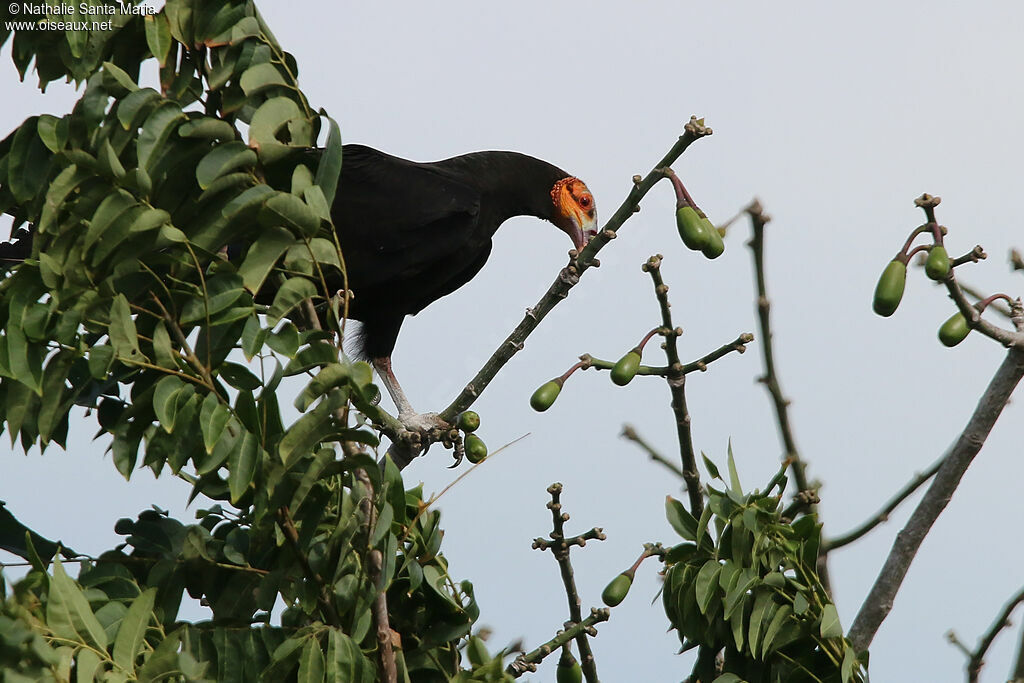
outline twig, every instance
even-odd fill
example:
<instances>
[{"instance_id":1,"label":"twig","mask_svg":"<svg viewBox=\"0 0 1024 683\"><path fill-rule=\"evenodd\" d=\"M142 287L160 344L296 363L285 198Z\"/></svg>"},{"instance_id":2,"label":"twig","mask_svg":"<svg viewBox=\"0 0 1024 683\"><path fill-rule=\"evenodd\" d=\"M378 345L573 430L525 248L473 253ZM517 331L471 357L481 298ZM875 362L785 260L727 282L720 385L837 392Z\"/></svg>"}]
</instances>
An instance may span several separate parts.
<instances>
[{"instance_id":1,"label":"twig","mask_svg":"<svg viewBox=\"0 0 1024 683\"><path fill-rule=\"evenodd\" d=\"M934 476L944 460L940 458L924 472L919 473L894 496L889 500L881 510L859 526L845 534L823 541L823 552L827 553L856 541L882 523L887 522L891 513L904 501Z\"/></svg>"},{"instance_id":2,"label":"twig","mask_svg":"<svg viewBox=\"0 0 1024 683\"><path fill-rule=\"evenodd\" d=\"M277 522L301 566L306 577L317 589L317 601L326 623L337 628L341 627L340 617L330 599L323 579L311 566L299 543L299 536L287 506L281 506L277 511Z\"/></svg>"},{"instance_id":3,"label":"twig","mask_svg":"<svg viewBox=\"0 0 1024 683\"><path fill-rule=\"evenodd\" d=\"M643 439L639 435L631 424L624 424L621 435L622 437L635 443L646 452L651 460L660 464L669 470L678 477L683 478L683 473L679 466L666 458L658 452Z\"/></svg>"},{"instance_id":4,"label":"twig","mask_svg":"<svg viewBox=\"0 0 1024 683\"><path fill-rule=\"evenodd\" d=\"M685 375L697 371L705 372L709 364L733 352L741 354L746 351L746 345L754 340L754 335L750 333L742 333L732 342L728 343L709 353L703 357L695 361L683 365L682 370Z\"/></svg>"},{"instance_id":5,"label":"twig","mask_svg":"<svg viewBox=\"0 0 1024 683\"><path fill-rule=\"evenodd\" d=\"M779 431L785 450L784 459L789 459L797 490L804 491L809 488L806 473L806 464L800 456L788 415L789 400L785 398L779 382L775 364L770 314L771 305L767 295L764 259L764 228L771 218L764 213L759 202L755 199L746 209L753 226L753 236L748 245L753 253L757 291L757 306L759 322L761 345L765 367L765 374L759 381L764 384L772 399L775 409Z\"/></svg>"},{"instance_id":6,"label":"twig","mask_svg":"<svg viewBox=\"0 0 1024 683\"><path fill-rule=\"evenodd\" d=\"M379 667L382 676L380 680L384 683L397 683L397 668L393 647L393 633L390 627L386 597L382 579L383 565L383 556L380 550L367 547L367 575L376 593L372 606L372 615L378 647L377 651ZM376 509L373 502L374 486L367 473L362 469L357 469L355 473L356 478L366 490L366 495L360 502L367 541L372 537L377 521Z\"/></svg>"},{"instance_id":7,"label":"twig","mask_svg":"<svg viewBox=\"0 0 1024 683\"><path fill-rule=\"evenodd\" d=\"M960 288L965 294L974 299L979 301L987 297L979 290L969 285L962 283L958 283ZM1000 301L990 303L988 308L995 310L1005 318L1010 319L1012 314L1010 307Z\"/></svg>"},{"instance_id":8,"label":"twig","mask_svg":"<svg viewBox=\"0 0 1024 683\"><path fill-rule=\"evenodd\" d=\"M588 539L604 540L605 536L599 527L584 534L567 539L564 535L564 522L568 520L569 515L561 511L560 495L563 487L560 483L553 483L547 490L553 499L546 505L552 512L553 531L549 534L554 543L539 538L534 541L533 547L540 550L551 549L559 566L568 602L571 624L582 624L581 601L575 583L573 570L568 552L573 545L583 546ZM588 683L598 683L596 664L587 636L587 631L581 629L575 637L580 657L581 668Z\"/></svg>"},{"instance_id":9,"label":"twig","mask_svg":"<svg viewBox=\"0 0 1024 683\"><path fill-rule=\"evenodd\" d=\"M458 396L439 416L449 423L455 416L469 408L498 372L523 345L526 339L550 311L567 296L569 291L578 281L583 272L594 264L594 257L616 234L618 229L639 210L640 201L663 176L660 172L653 170L632 187L627 197L601 230L567 267L563 268L554 282L538 303L528 310L522 321L494 353ZM656 169L670 165L695 141L712 133L711 129L706 127L694 116L685 127L685 132L655 167Z\"/></svg>"},{"instance_id":10,"label":"twig","mask_svg":"<svg viewBox=\"0 0 1024 683\"><path fill-rule=\"evenodd\" d=\"M521 654L506 668L506 672L513 677L517 678L528 672L535 671L537 663L572 640L586 639L587 635L597 635L593 625L609 620L610 610L606 608L594 608L586 619L576 623L567 623L566 628L553 638L529 653ZM591 680L588 675L587 680Z\"/></svg>"},{"instance_id":11,"label":"twig","mask_svg":"<svg viewBox=\"0 0 1024 683\"><path fill-rule=\"evenodd\" d=\"M666 336L664 345L669 371L666 377L672 398L671 404L675 417L683 476L690 505L690 512L695 518L700 518L704 505L699 473L692 441L691 419L686 405L685 390L685 373L678 354L677 343L678 334L671 334ZM663 281L660 271L661 254L649 258L642 268L651 276L661 311L663 327L669 330L675 330L670 313L670 304L667 297L668 287Z\"/></svg>"},{"instance_id":12,"label":"twig","mask_svg":"<svg viewBox=\"0 0 1024 683\"><path fill-rule=\"evenodd\" d=\"M1014 390L1024 375L1024 351L1011 349L994 375L962 433L943 461L928 490L897 537L886 561L854 621L848 636L854 647L861 652L869 647L876 632L892 608L893 602L912 561L929 530L948 503L967 469L981 448Z\"/></svg>"},{"instance_id":13,"label":"twig","mask_svg":"<svg viewBox=\"0 0 1024 683\"><path fill-rule=\"evenodd\" d=\"M1011 625L1009 619L1011 614L1024 600L1024 590L1021 590L1006 604L1000 614L979 642L978 646L974 651L969 653L969 658L966 669L969 683L977 683L981 670L984 665L984 658L998 634L1005 628Z\"/></svg>"},{"instance_id":14,"label":"twig","mask_svg":"<svg viewBox=\"0 0 1024 683\"><path fill-rule=\"evenodd\" d=\"M1021 631L1020 642L1018 646L1018 651L1017 656L1012 673L1009 680L1013 683L1018 683L1024 679L1024 624L1022 624Z\"/></svg>"},{"instance_id":15,"label":"twig","mask_svg":"<svg viewBox=\"0 0 1024 683\"><path fill-rule=\"evenodd\" d=\"M776 415L776 420L784 449L783 460L788 460L799 496L811 490L806 473L806 463L801 456L797 446L788 414L789 401L784 395L779 381L775 363L770 311L771 307L766 288L764 252L764 228L770 220L758 200L754 199L746 210L751 220L754 235L748 243L753 256L757 291L757 306L760 336L765 372L759 380L765 386L771 397ZM818 574L826 590L831 589L826 555L819 553ZM800 510L810 513L816 513L817 501L808 504Z\"/></svg>"}]
</instances>

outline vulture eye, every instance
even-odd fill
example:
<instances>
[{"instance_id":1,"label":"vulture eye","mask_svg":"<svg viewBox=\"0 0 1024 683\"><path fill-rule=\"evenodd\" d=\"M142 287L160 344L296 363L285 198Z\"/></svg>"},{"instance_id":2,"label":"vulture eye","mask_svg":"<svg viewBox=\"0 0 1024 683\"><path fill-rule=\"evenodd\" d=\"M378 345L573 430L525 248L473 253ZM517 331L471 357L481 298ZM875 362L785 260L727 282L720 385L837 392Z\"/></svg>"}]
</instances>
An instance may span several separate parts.
<instances>
[{"instance_id":1,"label":"vulture eye","mask_svg":"<svg viewBox=\"0 0 1024 683\"><path fill-rule=\"evenodd\" d=\"M590 206L592 199L587 196L583 196L579 201L580 207L586 208Z\"/></svg>"}]
</instances>

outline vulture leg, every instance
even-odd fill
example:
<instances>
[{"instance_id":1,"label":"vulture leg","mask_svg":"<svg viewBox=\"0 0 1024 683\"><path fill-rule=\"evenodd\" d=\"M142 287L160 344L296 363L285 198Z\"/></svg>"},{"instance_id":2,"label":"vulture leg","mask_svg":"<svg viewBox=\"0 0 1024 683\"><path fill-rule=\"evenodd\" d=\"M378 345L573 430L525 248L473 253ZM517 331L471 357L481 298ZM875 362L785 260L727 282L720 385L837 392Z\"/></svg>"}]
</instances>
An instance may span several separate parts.
<instances>
[{"instance_id":1,"label":"vulture leg","mask_svg":"<svg viewBox=\"0 0 1024 683\"><path fill-rule=\"evenodd\" d=\"M398 409L398 418L406 428L412 431L427 431L434 428L445 428L446 424L440 419L436 413L428 413L420 414L415 411L403 391L392 369L390 356L371 359L373 365Z\"/></svg>"},{"instance_id":2,"label":"vulture leg","mask_svg":"<svg viewBox=\"0 0 1024 683\"><path fill-rule=\"evenodd\" d=\"M372 359L372 363L399 411L399 419L404 422L408 419L417 415L404 393L392 369L391 360L389 356Z\"/></svg>"}]
</instances>

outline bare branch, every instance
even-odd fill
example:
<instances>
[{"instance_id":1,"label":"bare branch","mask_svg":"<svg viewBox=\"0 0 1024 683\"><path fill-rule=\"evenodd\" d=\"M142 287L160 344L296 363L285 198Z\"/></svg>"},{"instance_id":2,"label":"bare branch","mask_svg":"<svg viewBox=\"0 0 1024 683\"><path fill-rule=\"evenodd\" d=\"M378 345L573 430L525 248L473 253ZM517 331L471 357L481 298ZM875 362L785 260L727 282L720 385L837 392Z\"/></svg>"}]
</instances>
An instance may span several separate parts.
<instances>
[{"instance_id":1,"label":"bare branch","mask_svg":"<svg viewBox=\"0 0 1024 683\"><path fill-rule=\"evenodd\" d=\"M678 477L684 478L682 470L673 462L669 460L658 452L643 439L639 435L631 424L623 424L622 437L635 443L646 452L651 460L660 464L669 470Z\"/></svg>"},{"instance_id":2,"label":"bare branch","mask_svg":"<svg viewBox=\"0 0 1024 683\"><path fill-rule=\"evenodd\" d=\"M878 629L892 608L893 602L913 559L934 522L947 505L968 467L981 448L1011 395L1024 374L1024 351L1011 349L994 375L967 424L957 441L945 457L928 490L897 537L886 561L854 621L848 636L857 651L864 651L869 647Z\"/></svg>"},{"instance_id":3,"label":"bare branch","mask_svg":"<svg viewBox=\"0 0 1024 683\"><path fill-rule=\"evenodd\" d=\"M580 598L575 583L573 569L570 560L570 548L574 545L583 546L588 539L604 540L605 536L599 527L584 534L566 539L564 533L564 522L568 520L568 514L562 512L560 497L562 486L559 482L547 487L552 499L546 506L552 511L553 530L550 535L552 542L537 538L534 542L533 548L543 550L550 549L558 563L568 602L571 624L579 625L583 623ZM582 670L588 683L598 683L598 678L594 656L589 644L587 628L574 632ZM528 663L539 661L571 638L565 638L539 656L533 655L545 647L540 648L529 655L518 658L510 667L509 673L517 676L529 669L524 669L515 673L511 668L522 659ZM599 612L604 612L604 616L599 621L608 619L607 610L596 610L592 612L591 619ZM523 659L532 656L536 657L531 659Z\"/></svg>"},{"instance_id":4,"label":"bare branch","mask_svg":"<svg viewBox=\"0 0 1024 683\"><path fill-rule=\"evenodd\" d=\"M981 670L984 665L984 658L998 634L1005 628L1011 625L1009 619L1011 614L1024 600L1024 590L1021 590L1004 606L1000 614L980 640L976 649L969 653L969 659L967 665L968 683L977 683Z\"/></svg>"},{"instance_id":5,"label":"bare branch","mask_svg":"<svg viewBox=\"0 0 1024 683\"><path fill-rule=\"evenodd\" d=\"M833 539L828 539L823 542L823 552L829 552L849 544L859 539L881 524L888 521L890 514L905 500L934 476L940 467L944 458L940 458L925 471L918 474L894 496L890 499L882 509L862 524L854 529Z\"/></svg>"}]
</instances>

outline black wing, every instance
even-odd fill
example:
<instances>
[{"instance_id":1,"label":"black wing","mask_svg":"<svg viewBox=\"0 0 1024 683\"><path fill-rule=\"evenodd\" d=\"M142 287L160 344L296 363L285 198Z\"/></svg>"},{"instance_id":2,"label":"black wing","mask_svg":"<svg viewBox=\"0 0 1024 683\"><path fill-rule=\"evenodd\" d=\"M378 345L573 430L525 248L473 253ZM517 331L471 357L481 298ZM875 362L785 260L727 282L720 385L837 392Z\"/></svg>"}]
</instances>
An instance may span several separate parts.
<instances>
[{"instance_id":1,"label":"black wing","mask_svg":"<svg viewBox=\"0 0 1024 683\"><path fill-rule=\"evenodd\" d=\"M383 286L403 280L416 279L467 249L474 251L485 246L490 236L482 240L476 229L481 199L479 190L430 164L421 164L400 159L361 145L345 145L343 152L343 166L332 215L338 233L353 289Z\"/></svg>"}]
</instances>

